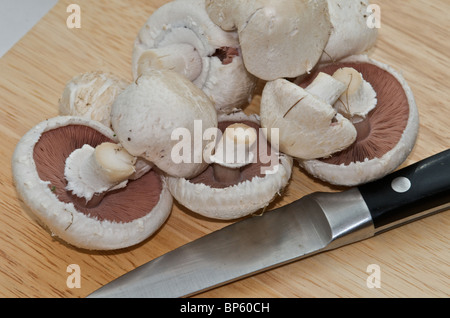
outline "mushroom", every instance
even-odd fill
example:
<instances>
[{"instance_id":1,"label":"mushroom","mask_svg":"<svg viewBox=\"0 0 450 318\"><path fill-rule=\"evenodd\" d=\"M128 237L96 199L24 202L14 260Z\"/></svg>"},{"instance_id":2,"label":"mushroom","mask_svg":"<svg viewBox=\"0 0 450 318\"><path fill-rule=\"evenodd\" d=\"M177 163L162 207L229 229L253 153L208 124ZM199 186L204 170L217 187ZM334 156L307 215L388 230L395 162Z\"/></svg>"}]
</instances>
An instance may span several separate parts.
<instances>
[{"instance_id":1,"label":"mushroom","mask_svg":"<svg viewBox=\"0 0 450 318\"><path fill-rule=\"evenodd\" d=\"M203 149L207 146L207 141L202 141L203 134L208 128L217 128L217 115L216 110L210 99L196 86L185 77L176 72L168 70L149 70L129 86L117 97L112 106L111 117L112 126L121 145L133 156L143 158L152 163L167 174L172 176L189 178L198 174L206 168L208 164L202 158ZM179 137L176 132L187 133L192 142L189 143L191 154L181 162L174 160L173 148L178 144ZM200 143L195 143L196 135L200 136Z\"/></svg>"},{"instance_id":2,"label":"mushroom","mask_svg":"<svg viewBox=\"0 0 450 318\"><path fill-rule=\"evenodd\" d=\"M280 151L296 158L311 159L325 157L348 147L355 141L357 133L351 121L340 114L334 109L333 105L347 89L346 85L332 76L321 72L308 87L303 88L285 79L278 79L266 83L262 92L260 108L261 123L262 127L267 128L267 139L274 144L272 133L276 132L275 138L279 143Z\"/></svg>"},{"instance_id":3,"label":"mushroom","mask_svg":"<svg viewBox=\"0 0 450 318\"><path fill-rule=\"evenodd\" d=\"M338 63L332 63L321 67L300 85L307 87L317 74L322 73L333 74L341 68L352 68L358 71L362 76L373 88L376 93L377 99L375 108L369 112L365 118L358 118L354 124L358 133L355 142L347 148L330 156L313 160L299 160L300 165L310 174L332 184L338 185L351 186L362 184L382 177L396 169L407 157L412 150L418 133L419 123L418 112L412 91L401 74L388 65L369 58L367 55L356 55L347 58Z\"/></svg>"},{"instance_id":4,"label":"mushroom","mask_svg":"<svg viewBox=\"0 0 450 318\"><path fill-rule=\"evenodd\" d=\"M280 78L287 78L300 76L311 71L321 57L328 41L331 31L331 26L327 1L323 0L310 1L306 0L280 0L276 1L266 0L241 1L237 0L206 0L206 9L212 21L227 31L237 30L245 66L250 73L263 80L270 81Z\"/></svg>"},{"instance_id":5,"label":"mushroom","mask_svg":"<svg viewBox=\"0 0 450 318\"><path fill-rule=\"evenodd\" d=\"M214 141L206 148L204 153L211 163L205 171L193 178L184 178L168 177L169 188L174 198L182 205L194 212L209 218L227 220L235 219L247 216L267 206L287 185L291 175L293 161L291 157L280 153L269 144L260 130L259 118L255 115L249 116L240 111L231 114L219 116L219 130ZM236 153L235 161L230 160L230 156L223 152L223 144L226 150L242 149L242 154ZM235 146L240 143L241 148Z\"/></svg>"},{"instance_id":6,"label":"mushroom","mask_svg":"<svg viewBox=\"0 0 450 318\"><path fill-rule=\"evenodd\" d=\"M94 148L104 143L117 143L114 131L98 122L80 117L66 116L58 116L40 123L24 135L17 145L13 155L12 162L14 181L19 195L37 217L38 221L55 236L75 247L92 250L108 250L124 248L137 244L148 238L161 227L170 214L172 206L172 197L167 187L165 178L155 171L149 171L135 180L129 181L126 187L109 192L93 206L87 206L85 199L78 197L67 189L67 182L65 178L66 160L75 151L86 145Z\"/></svg>"},{"instance_id":7,"label":"mushroom","mask_svg":"<svg viewBox=\"0 0 450 318\"><path fill-rule=\"evenodd\" d=\"M79 116L98 121L110 128L110 118L111 106L117 95L127 87L128 83L111 73L100 71L93 71L80 74L74 77L66 84L59 102L59 115L64 116Z\"/></svg>"},{"instance_id":8,"label":"mushroom","mask_svg":"<svg viewBox=\"0 0 450 318\"><path fill-rule=\"evenodd\" d=\"M174 0L160 7L151 15L139 32L134 45L132 60L132 70L135 80L149 69L167 69L175 71L185 76L204 92L213 102L219 112L230 112L248 105L257 82L256 78L245 69L240 52L237 32L226 32L212 22L206 13L204 0Z\"/></svg>"},{"instance_id":9,"label":"mushroom","mask_svg":"<svg viewBox=\"0 0 450 318\"><path fill-rule=\"evenodd\" d=\"M365 53L373 47L376 41L378 33L378 29L370 26L367 22L369 17L369 0L327 0L330 19L332 26L331 34L325 47L324 52L319 62L320 64L338 61L348 56Z\"/></svg>"}]
</instances>

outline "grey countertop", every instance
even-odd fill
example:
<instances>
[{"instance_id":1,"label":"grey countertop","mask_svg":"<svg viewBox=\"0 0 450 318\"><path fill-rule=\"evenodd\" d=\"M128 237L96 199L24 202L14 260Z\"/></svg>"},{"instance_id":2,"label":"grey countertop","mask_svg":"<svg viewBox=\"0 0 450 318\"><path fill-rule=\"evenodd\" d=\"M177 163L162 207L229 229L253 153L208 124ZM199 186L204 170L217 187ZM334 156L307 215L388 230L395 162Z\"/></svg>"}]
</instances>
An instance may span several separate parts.
<instances>
[{"instance_id":1,"label":"grey countertop","mask_svg":"<svg viewBox=\"0 0 450 318\"><path fill-rule=\"evenodd\" d=\"M56 4L59 0L0 0L0 58L19 40Z\"/></svg>"}]
</instances>

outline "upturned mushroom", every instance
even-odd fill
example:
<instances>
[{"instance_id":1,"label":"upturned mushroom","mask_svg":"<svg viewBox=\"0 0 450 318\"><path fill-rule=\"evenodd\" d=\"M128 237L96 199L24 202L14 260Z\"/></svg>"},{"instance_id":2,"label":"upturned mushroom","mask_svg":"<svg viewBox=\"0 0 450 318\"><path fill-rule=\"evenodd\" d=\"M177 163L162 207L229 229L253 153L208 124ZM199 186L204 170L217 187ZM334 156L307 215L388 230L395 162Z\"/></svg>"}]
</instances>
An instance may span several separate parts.
<instances>
[{"instance_id":1,"label":"upturned mushroom","mask_svg":"<svg viewBox=\"0 0 450 318\"><path fill-rule=\"evenodd\" d=\"M296 158L311 159L328 156L346 148L355 141L357 133L351 121L339 114L332 106L348 88L344 83L325 73L320 73L308 87L303 88L285 79L278 79L267 83L262 92L260 108L261 123L262 127L267 128L267 139L274 144L272 133L276 132L275 139L279 142L278 147L280 151Z\"/></svg>"},{"instance_id":2,"label":"upturned mushroom","mask_svg":"<svg viewBox=\"0 0 450 318\"><path fill-rule=\"evenodd\" d=\"M257 79L248 72L244 66L240 51L237 32L226 32L212 22L205 10L204 0L177 0L166 3L153 12L139 32L134 45L132 61L132 69L135 80L149 69L167 69L175 71L186 77L202 90L213 102L218 111L226 113L248 105L256 85Z\"/></svg>"},{"instance_id":3,"label":"upturned mushroom","mask_svg":"<svg viewBox=\"0 0 450 318\"><path fill-rule=\"evenodd\" d=\"M211 163L205 171L193 178L182 178L168 177L169 189L176 200L182 205L194 212L209 218L228 220L244 217L263 209L279 195L288 183L291 175L293 161L291 157L279 152L269 144L260 130L259 118L255 115L249 116L241 112L219 116L219 132L213 142L205 149L204 153Z\"/></svg>"},{"instance_id":4,"label":"upturned mushroom","mask_svg":"<svg viewBox=\"0 0 450 318\"><path fill-rule=\"evenodd\" d=\"M324 50L324 52L318 64L336 62L344 58L354 55L366 53L375 45L378 33L378 29L370 23L372 13L369 8L370 0L327 0L328 4L328 10L332 27L330 36Z\"/></svg>"},{"instance_id":5,"label":"upturned mushroom","mask_svg":"<svg viewBox=\"0 0 450 318\"><path fill-rule=\"evenodd\" d=\"M355 55L347 58L338 63L333 63L323 66L313 73L300 86L307 87L319 73L334 74L361 74L364 82L356 76L352 75L354 83L349 82L348 90L340 99L341 109L339 105L338 111L342 111L353 123L357 131L357 136L355 142L342 151L324 157L311 160L299 160L300 165L310 174L332 184L348 186L359 185L383 177L401 165L413 149L419 128L419 119L418 112L412 91L403 76L398 72L388 65L369 58L367 55ZM362 109L345 96L357 91L352 89L353 84L359 83L358 88L365 82L369 83L376 94L376 104L374 108L370 106L361 113L355 113L351 111L354 105L358 109ZM342 71L351 68L356 72Z\"/></svg>"},{"instance_id":6,"label":"upturned mushroom","mask_svg":"<svg viewBox=\"0 0 450 318\"><path fill-rule=\"evenodd\" d=\"M264 0L241 1L237 0L206 0L206 9L212 21L227 31L237 31L245 66L250 73L263 80L270 81L280 78L288 78L300 76L311 71L320 59L327 44L332 28L328 11L328 4L326 0L311 1L307 0L280 0L276 1Z\"/></svg>"},{"instance_id":7,"label":"upturned mushroom","mask_svg":"<svg viewBox=\"0 0 450 318\"><path fill-rule=\"evenodd\" d=\"M98 122L80 117L66 116L59 116L40 123L24 135L17 145L12 160L13 175L16 187L20 196L36 217L38 221L56 237L78 248L93 250L109 250L129 247L145 240L161 227L170 214L172 207L172 197L167 187L165 177L154 171L148 171L137 178L127 181L126 187L117 187L113 190L108 187L132 176L134 170L128 161L129 157L123 153L111 153L110 145L116 145L118 141L111 129ZM110 178L97 178L98 174L88 177L95 189L91 200L87 200L89 187L86 183L78 184L74 187L68 186L73 172L67 172L72 169L82 178L86 178L85 172L103 170L104 175ZM71 155L77 157L83 149L97 149L98 158L82 155L81 158L88 158L87 166L70 159ZM93 198L100 187L105 191L99 198ZM127 161L121 162L124 156ZM106 149L101 148L106 145Z\"/></svg>"},{"instance_id":8,"label":"upturned mushroom","mask_svg":"<svg viewBox=\"0 0 450 318\"><path fill-rule=\"evenodd\" d=\"M217 115L215 107L206 94L185 77L176 72L167 70L148 70L118 96L112 105L111 118L112 127L120 143L132 156L142 158L150 162L169 175L173 176L190 178L202 172L209 165L203 160L202 153L208 142L202 138L204 131L210 128L217 128ZM178 141L176 132L181 130L185 131L191 139L191 156L180 163L173 159L172 150ZM194 137L197 133L200 137L200 142L196 143Z\"/></svg>"},{"instance_id":9,"label":"upturned mushroom","mask_svg":"<svg viewBox=\"0 0 450 318\"><path fill-rule=\"evenodd\" d=\"M59 102L59 115L64 116L79 116L98 121L110 128L110 118L111 106L118 94L124 90L129 85L126 81L111 73L100 71L93 71L80 74L75 76L66 84Z\"/></svg>"}]
</instances>

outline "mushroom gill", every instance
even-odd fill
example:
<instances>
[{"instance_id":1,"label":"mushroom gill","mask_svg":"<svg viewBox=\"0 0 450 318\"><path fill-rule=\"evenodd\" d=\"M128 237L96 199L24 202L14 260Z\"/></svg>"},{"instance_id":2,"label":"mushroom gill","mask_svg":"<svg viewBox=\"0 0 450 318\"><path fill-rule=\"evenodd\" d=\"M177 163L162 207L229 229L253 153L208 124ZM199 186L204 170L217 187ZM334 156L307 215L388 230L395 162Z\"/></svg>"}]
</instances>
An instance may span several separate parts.
<instances>
[{"instance_id":1,"label":"mushroom gill","mask_svg":"<svg viewBox=\"0 0 450 318\"><path fill-rule=\"evenodd\" d=\"M100 221L107 220L113 222L123 223L130 222L146 215L158 204L162 188L162 181L160 176L153 170L136 180L130 181L126 187L107 193L96 207L87 207L81 199L75 197L65 189L67 183L64 176L64 171L66 158L75 150L86 144L95 147L104 142L114 142L96 130L87 126L77 125L69 125L44 132L34 147L33 156L38 174L41 180L49 182L51 191L55 193L59 200L65 203L73 203L78 211Z\"/></svg>"},{"instance_id":2,"label":"mushroom gill","mask_svg":"<svg viewBox=\"0 0 450 318\"><path fill-rule=\"evenodd\" d=\"M299 86L306 87L312 82L319 72L323 72L331 75L338 69L344 67L350 67L355 69L362 74L363 78L371 84L377 95L377 105L367 116L362 122L354 124L357 131L357 138L353 144L347 148L326 158L319 159L326 163L338 165L343 164L347 165L353 162L362 162L367 159L369 160L382 157L386 153L397 145L406 127L409 116L409 108L408 99L400 82L390 73L370 63L360 63L351 62L347 63L342 63L332 64L322 67L309 75Z\"/></svg>"},{"instance_id":3,"label":"mushroom gill","mask_svg":"<svg viewBox=\"0 0 450 318\"><path fill-rule=\"evenodd\" d=\"M239 51L237 48L229 47L221 47L217 49L216 49L213 55L211 56L215 57L218 57L220 61L221 61L223 65L227 65L233 62L233 58L237 56L239 56Z\"/></svg>"}]
</instances>

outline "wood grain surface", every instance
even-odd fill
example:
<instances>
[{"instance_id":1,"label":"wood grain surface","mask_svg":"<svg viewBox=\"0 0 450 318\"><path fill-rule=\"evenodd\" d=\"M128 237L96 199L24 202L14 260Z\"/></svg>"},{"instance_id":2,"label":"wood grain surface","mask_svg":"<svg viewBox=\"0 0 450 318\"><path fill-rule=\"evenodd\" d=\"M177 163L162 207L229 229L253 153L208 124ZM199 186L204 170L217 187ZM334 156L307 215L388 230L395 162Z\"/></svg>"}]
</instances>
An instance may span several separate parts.
<instances>
[{"instance_id":1,"label":"wood grain surface","mask_svg":"<svg viewBox=\"0 0 450 318\"><path fill-rule=\"evenodd\" d=\"M61 1L0 60L0 166L0 297L83 297L115 278L156 257L231 223L211 220L197 216L176 203L168 221L154 236L137 246L113 252L88 252L75 249L55 239L32 219L26 206L19 200L12 181L11 158L15 147L20 138L36 124L59 113L57 104L65 84L74 75L93 70L109 71L131 81L131 59L132 45L139 29L154 10L166 2L161 0L117 0L75 1L81 8L81 29L70 29L66 26L67 6L74 1ZM444 212L387 232L376 237L277 268L196 296L202 297L450 297L450 258L449 245L450 213ZM449 83L450 63L449 58L450 2L446 0L431 0L427 1L373 0L381 9L381 26L378 41L370 56L402 72L412 89L419 109L421 124L417 144L403 166L408 165L450 147L450 104ZM281 206L314 191L340 191L308 176L296 164L290 184L283 195L270 205L269 210ZM69 274L66 267L71 264L79 264L81 272L81 288L69 288L66 283ZM366 282L369 276L366 268L371 264L377 264L381 271L381 288L368 288ZM257 93L247 113L257 113L260 97Z\"/></svg>"}]
</instances>

